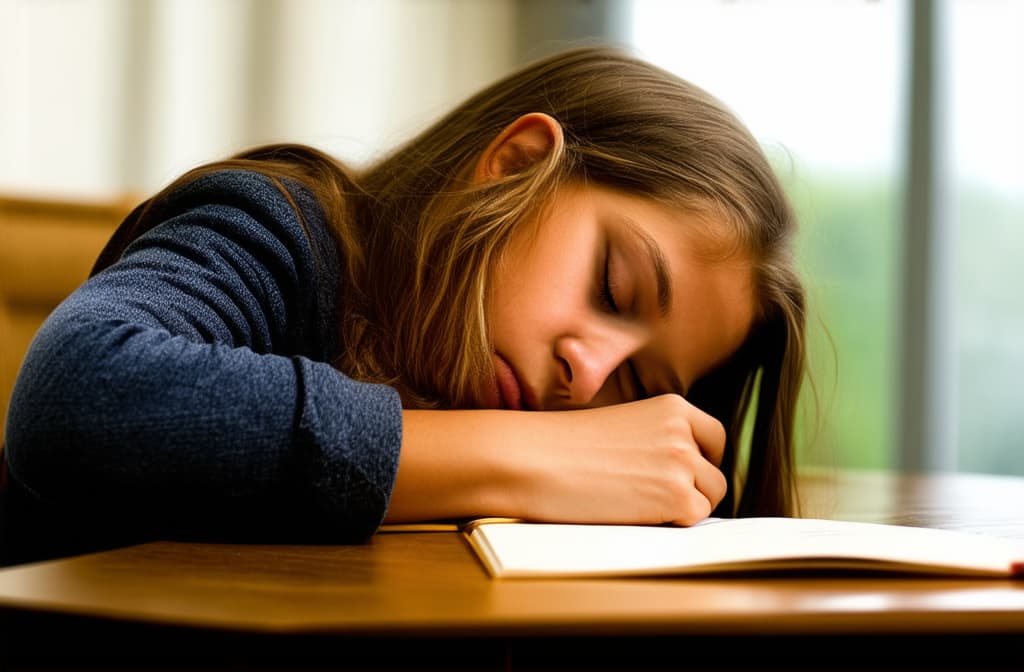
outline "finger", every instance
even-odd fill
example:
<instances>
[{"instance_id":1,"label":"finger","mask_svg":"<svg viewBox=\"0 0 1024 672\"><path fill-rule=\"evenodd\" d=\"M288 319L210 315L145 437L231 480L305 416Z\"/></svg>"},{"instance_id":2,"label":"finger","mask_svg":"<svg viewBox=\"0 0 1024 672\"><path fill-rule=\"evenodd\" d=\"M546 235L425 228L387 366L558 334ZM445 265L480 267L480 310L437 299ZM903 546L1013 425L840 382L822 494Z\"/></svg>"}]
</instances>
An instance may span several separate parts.
<instances>
[{"instance_id":1,"label":"finger","mask_svg":"<svg viewBox=\"0 0 1024 672\"><path fill-rule=\"evenodd\" d=\"M694 438L705 458L717 467L721 465L724 454L726 439L726 431L722 423L716 418L708 414L691 404L688 416Z\"/></svg>"},{"instance_id":2,"label":"finger","mask_svg":"<svg viewBox=\"0 0 1024 672\"><path fill-rule=\"evenodd\" d=\"M728 482L722 471L707 461L697 466L694 471L694 484L696 488L706 499L709 505L709 514L722 500L728 491Z\"/></svg>"},{"instance_id":3,"label":"finger","mask_svg":"<svg viewBox=\"0 0 1024 672\"><path fill-rule=\"evenodd\" d=\"M684 474L680 475L673 488L675 492L674 512L671 517L673 524L688 526L696 523L710 515L726 494L728 485L725 475L715 466L701 456L694 446L689 452L690 458Z\"/></svg>"},{"instance_id":4,"label":"finger","mask_svg":"<svg viewBox=\"0 0 1024 672\"><path fill-rule=\"evenodd\" d=\"M677 512L672 521L674 525L689 526L695 524L708 517L713 509L713 505L701 490L695 487L693 483L689 483L684 487Z\"/></svg>"}]
</instances>

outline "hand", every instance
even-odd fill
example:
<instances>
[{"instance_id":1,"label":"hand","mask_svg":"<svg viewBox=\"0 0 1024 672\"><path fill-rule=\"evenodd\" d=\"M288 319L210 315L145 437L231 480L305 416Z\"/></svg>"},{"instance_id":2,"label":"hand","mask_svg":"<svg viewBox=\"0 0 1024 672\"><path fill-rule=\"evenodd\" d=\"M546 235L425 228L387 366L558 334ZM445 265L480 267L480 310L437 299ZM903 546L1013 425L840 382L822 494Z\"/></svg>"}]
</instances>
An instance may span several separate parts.
<instances>
[{"instance_id":1,"label":"hand","mask_svg":"<svg viewBox=\"0 0 1024 672\"><path fill-rule=\"evenodd\" d=\"M667 394L648 399L593 409L565 411L404 411L402 455L387 517L388 523L458 517L505 516L552 522L691 525L708 516L726 493L727 481L718 468L724 451L725 431L720 422L677 395Z\"/></svg>"},{"instance_id":2,"label":"hand","mask_svg":"<svg viewBox=\"0 0 1024 672\"><path fill-rule=\"evenodd\" d=\"M667 394L648 399L594 409L538 413L537 434L524 444L522 473L525 480L512 490L522 496L521 509L529 519L568 522L692 525L710 514L727 492L727 480L719 469L727 436L721 423L677 395Z\"/></svg>"}]
</instances>

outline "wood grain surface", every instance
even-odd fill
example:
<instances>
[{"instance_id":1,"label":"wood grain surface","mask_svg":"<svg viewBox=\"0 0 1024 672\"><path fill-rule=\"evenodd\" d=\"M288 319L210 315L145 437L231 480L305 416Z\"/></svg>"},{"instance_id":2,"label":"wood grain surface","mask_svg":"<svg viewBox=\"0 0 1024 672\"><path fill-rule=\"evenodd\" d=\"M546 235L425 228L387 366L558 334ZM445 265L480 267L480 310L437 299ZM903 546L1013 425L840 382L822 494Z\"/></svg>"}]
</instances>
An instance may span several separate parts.
<instances>
[{"instance_id":1,"label":"wood grain surface","mask_svg":"<svg viewBox=\"0 0 1024 672\"><path fill-rule=\"evenodd\" d=\"M222 545L159 542L79 557L20 566L0 571L0 608L255 633L299 633L356 636L707 635L992 633L1024 634L1024 581L821 574L704 578L530 580L500 581L490 579L463 538L457 532L397 532L376 535L368 544L345 546ZM805 475L804 514L841 519L931 526L1024 538L1024 478L972 475L900 476L883 472Z\"/></svg>"}]
</instances>

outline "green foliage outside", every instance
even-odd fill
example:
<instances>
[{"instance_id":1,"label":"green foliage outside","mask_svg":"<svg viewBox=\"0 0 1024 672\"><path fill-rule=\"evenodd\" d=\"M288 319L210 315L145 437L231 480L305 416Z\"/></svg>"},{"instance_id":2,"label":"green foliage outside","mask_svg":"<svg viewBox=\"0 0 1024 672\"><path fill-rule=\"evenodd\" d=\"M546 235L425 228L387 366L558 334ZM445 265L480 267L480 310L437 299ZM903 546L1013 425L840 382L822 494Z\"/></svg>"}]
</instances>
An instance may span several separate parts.
<instances>
[{"instance_id":1,"label":"green foliage outside","mask_svg":"<svg viewBox=\"0 0 1024 672\"><path fill-rule=\"evenodd\" d=\"M1007 190L999 191L970 185L961 189L957 210L959 214L957 286L959 359L958 380L959 410L958 455L960 471L1024 475L1024 389L1020 381L1024 368L1024 293L1020 284L1024 276L1024 195Z\"/></svg>"},{"instance_id":2,"label":"green foliage outside","mask_svg":"<svg viewBox=\"0 0 1024 672\"><path fill-rule=\"evenodd\" d=\"M781 173L801 224L797 255L809 292L809 359L812 379L801 400L798 458L801 465L855 468L891 468L897 464L899 309L901 274L901 191L896 178L816 175L795 175L783 169ZM1000 474L1024 474L1024 392L1019 382L1024 366L1024 294L1015 278L1021 278L1020 260L1024 254L1024 199L970 185L959 188L958 219L956 286L958 413L959 470Z\"/></svg>"},{"instance_id":3,"label":"green foliage outside","mask_svg":"<svg viewBox=\"0 0 1024 672\"><path fill-rule=\"evenodd\" d=\"M898 403L897 372L893 367L897 332L899 231L897 225L901 205L892 180L818 176L812 178L788 176L785 182L799 219L798 259L808 288L808 347L811 384L805 387L799 415L800 436L798 457L801 465L834 466L853 468L886 468L894 465L894 405Z\"/></svg>"}]
</instances>

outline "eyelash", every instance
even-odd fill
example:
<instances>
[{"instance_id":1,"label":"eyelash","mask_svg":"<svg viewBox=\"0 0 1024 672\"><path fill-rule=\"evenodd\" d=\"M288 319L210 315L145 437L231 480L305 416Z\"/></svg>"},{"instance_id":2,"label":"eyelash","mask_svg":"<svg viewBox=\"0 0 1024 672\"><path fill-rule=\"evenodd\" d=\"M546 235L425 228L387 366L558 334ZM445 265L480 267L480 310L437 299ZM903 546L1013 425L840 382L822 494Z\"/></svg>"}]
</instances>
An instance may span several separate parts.
<instances>
[{"instance_id":1,"label":"eyelash","mask_svg":"<svg viewBox=\"0 0 1024 672\"><path fill-rule=\"evenodd\" d=\"M611 264L609 251L606 250L603 277L600 290L600 300L602 305L611 312L617 314L621 312L615 299L611 279L610 268Z\"/></svg>"},{"instance_id":2,"label":"eyelash","mask_svg":"<svg viewBox=\"0 0 1024 672\"><path fill-rule=\"evenodd\" d=\"M606 251L603 277L599 294L601 303L607 310L618 315L621 311L616 302L614 295L610 272L611 260L610 252ZM646 399L649 395L638 373L634 364L631 360L626 360L626 364L629 375L637 392L637 399Z\"/></svg>"}]
</instances>

